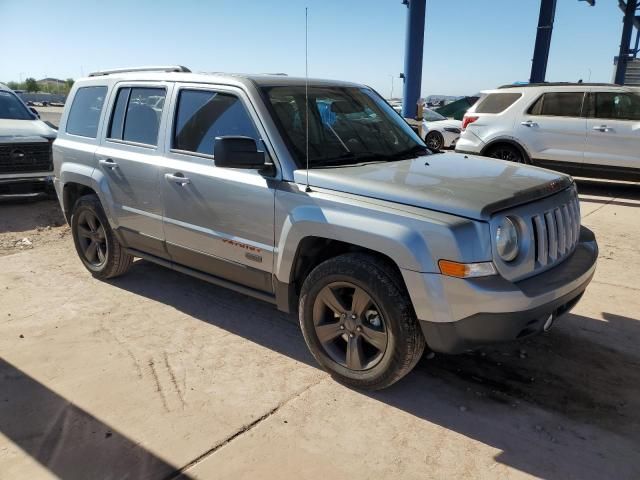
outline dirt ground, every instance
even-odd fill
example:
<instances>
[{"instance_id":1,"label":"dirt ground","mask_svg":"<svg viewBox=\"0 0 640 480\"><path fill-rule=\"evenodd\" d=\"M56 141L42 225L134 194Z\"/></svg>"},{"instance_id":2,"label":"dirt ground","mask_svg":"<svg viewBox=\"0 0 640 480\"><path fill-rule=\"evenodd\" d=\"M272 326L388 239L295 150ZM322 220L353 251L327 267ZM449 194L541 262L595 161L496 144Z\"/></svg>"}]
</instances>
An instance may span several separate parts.
<instances>
[{"instance_id":1,"label":"dirt ground","mask_svg":"<svg viewBox=\"0 0 640 480\"><path fill-rule=\"evenodd\" d=\"M126 276L105 283L92 279L77 259L69 232L55 202L0 203L0 478L177 478L226 479L387 478L392 479L459 478L640 479L640 240L640 185L580 181L582 223L595 231L601 250L596 276L575 311L559 320L548 334L459 356L425 357L408 377L384 392L364 393L343 387L315 366L293 317L277 312L275 307L138 260Z\"/></svg>"},{"instance_id":2,"label":"dirt ground","mask_svg":"<svg viewBox=\"0 0 640 480\"><path fill-rule=\"evenodd\" d=\"M70 233L65 221L58 202L52 199L33 199L29 201L0 200L0 256L8 255L19 251L42 247L59 241Z\"/></svg>"}]
</instances>

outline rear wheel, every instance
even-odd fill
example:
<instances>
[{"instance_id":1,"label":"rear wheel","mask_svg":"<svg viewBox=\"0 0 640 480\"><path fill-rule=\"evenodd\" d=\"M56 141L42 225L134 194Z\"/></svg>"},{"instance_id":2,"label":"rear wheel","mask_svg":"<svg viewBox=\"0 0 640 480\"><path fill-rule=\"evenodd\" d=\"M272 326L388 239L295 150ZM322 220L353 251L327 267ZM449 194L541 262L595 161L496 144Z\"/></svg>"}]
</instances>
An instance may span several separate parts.
<instances>
[{"instance_id":1,"label":"rear wheel","mask_svg":"<svg viewBox=\"0 0 640 480\"><path fill-rule=\"evenodd\" d=\"M353 387L375 390L387 387L406 375L415 365L420 358L425 347L425 341L406 291L394 269L376 257L364 254L355 253L342 255L326 261L315 268L304 282L300 297L299 313L301 327L308 347L318 362L338 380Z\"/></svg>"},{"instance_id":2,"label":"rear wheel","mask_svg":"<svg viewBox=\"0 0 640 480\"><path fill-rule=\"evenodd\" d=\"M125 252L116 237L108 222L98 198L94 195L86 195L78 199L73 209L71 220L71 230L77 252L84 265L96 278L105 279L112 278L124 274L132 264L133 256Z\"/></svg>"},{"instance_id":3,"label":"rear wheel","mask_svg":"<svg viewBox=\"0 0 640 480\"><path fill-rule=\"evenodd\" d=\"M425 138L425 142L428 148L433 151L440 151L444 146L444 139L441 133L436 131L432 131L427 134Z\"/></svg>"},{"instance_id":4,"label":"rear wheel","mask_svg":"<svg viewBox=\"0 0 640 480\"><path fill-rule=\"evenodd\" d=\"M520 149L512 145L508 144L499 144L491 147L485 154L485 156L513 162L526 164L530 163L524 154L520 150Z\"/></svg>"}]
</instances>

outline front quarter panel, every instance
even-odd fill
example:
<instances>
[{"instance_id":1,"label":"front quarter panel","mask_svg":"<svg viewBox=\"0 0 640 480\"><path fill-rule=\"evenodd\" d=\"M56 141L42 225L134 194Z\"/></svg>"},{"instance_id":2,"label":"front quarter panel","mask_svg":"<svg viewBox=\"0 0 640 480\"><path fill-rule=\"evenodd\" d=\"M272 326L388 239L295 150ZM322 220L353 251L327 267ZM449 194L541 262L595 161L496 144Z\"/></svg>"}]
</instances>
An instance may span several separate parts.
<instances>
[{"instance_id":1,"label":"front quarter panel","mask_svg":"<svg viewBox=\"0 0 640 480\"><path fill-rule=\"evenodd\" d=\"M444 259L466 262L491 261L491 253L488 224L433 211L329 191L314 188L312 192L304 192L304 186L288 184L289 188L278 189L276 193L276 236L277 252L274 269L277 280L290 284L297 248L305 237L317 237L340 241L369 249L389 257L399 268L420 272L438 272L437 260Z\"/></svg>"}]
</instances>

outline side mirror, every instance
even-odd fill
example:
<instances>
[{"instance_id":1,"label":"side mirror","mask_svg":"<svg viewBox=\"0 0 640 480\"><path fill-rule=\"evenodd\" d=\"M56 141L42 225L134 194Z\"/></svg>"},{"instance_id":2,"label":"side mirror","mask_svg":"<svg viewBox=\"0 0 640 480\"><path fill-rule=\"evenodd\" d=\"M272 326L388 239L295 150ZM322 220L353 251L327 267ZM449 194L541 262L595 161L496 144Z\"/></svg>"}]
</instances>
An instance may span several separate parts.
<instances>
[{"instance_id":1,"label":"side mirror","mask_svg":"<svg viewBox=\"0 0 640 480\"><path fill-rule=\"evenodd\" d=\"M29 110L36 116L39 120L40 116L37 110L33 107L29 107Z\"/></svg>"},{"instance_id":2,"label":"side mirror","mask_svg":"<svg viewBox=\"0 0 640 480\"><path fill-rule=\"evenodd\" d=\"M265 167L265 153L257 149L256 141L252 137L238 136L225 136L221 137L216 137L214 141L214 161L216 166L220 167L250 169L261 169Z\"/></svg>"}]
</instances>

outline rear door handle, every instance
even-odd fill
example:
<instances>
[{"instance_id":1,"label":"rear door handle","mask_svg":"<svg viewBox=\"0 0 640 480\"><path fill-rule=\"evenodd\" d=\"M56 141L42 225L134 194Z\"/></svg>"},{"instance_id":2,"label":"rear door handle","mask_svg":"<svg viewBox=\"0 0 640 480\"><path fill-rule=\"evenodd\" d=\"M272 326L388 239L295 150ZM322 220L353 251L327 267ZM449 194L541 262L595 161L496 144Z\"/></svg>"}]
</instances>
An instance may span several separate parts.
<instances>
[{"instance_id":1,"label":"rear door handle","mask_svg":"<svg viewBox=\"0 0 640 480\"><path fill-rule=\"evenodd\" d=\"M112 159L108 158L109 159L103 159L99 160L99 164L106 168L113 169L114 169L118 168L118 164Z\"/></svg>"},{"instance_id":2,"label":"rear door handle","mask_svg":"<svg viewBox=\"0 0 640 480\"><path fill-rule=\"evenodd\" d=\"M179 184L183 186L191 183L191 180L183 175L184 174L177 172L179 173L172 174L168 173L164 175L165 179L172 182Z\"/></svg>"},{"instance_id":3,"label":"rear door handle","mask_svg":"<svg viewBox=\"0 0 640 480\"><path fill-rule=\"evenodd\" d=\"M526 121L521 122L521 125L528 127L537 127L538 125L537 123L530 120Z\"/></svg>"},{"instance_id":4,"label":"rear door handle","mask_svg":"<svg viewBox=\"0 0 640 480\"><path fill-rule=\"evenodd\" d=\"M606 125L601 125L599 126L594 126L592 129L596 131L607 132L613 130Z\"/></svg>"}]
</instances>

